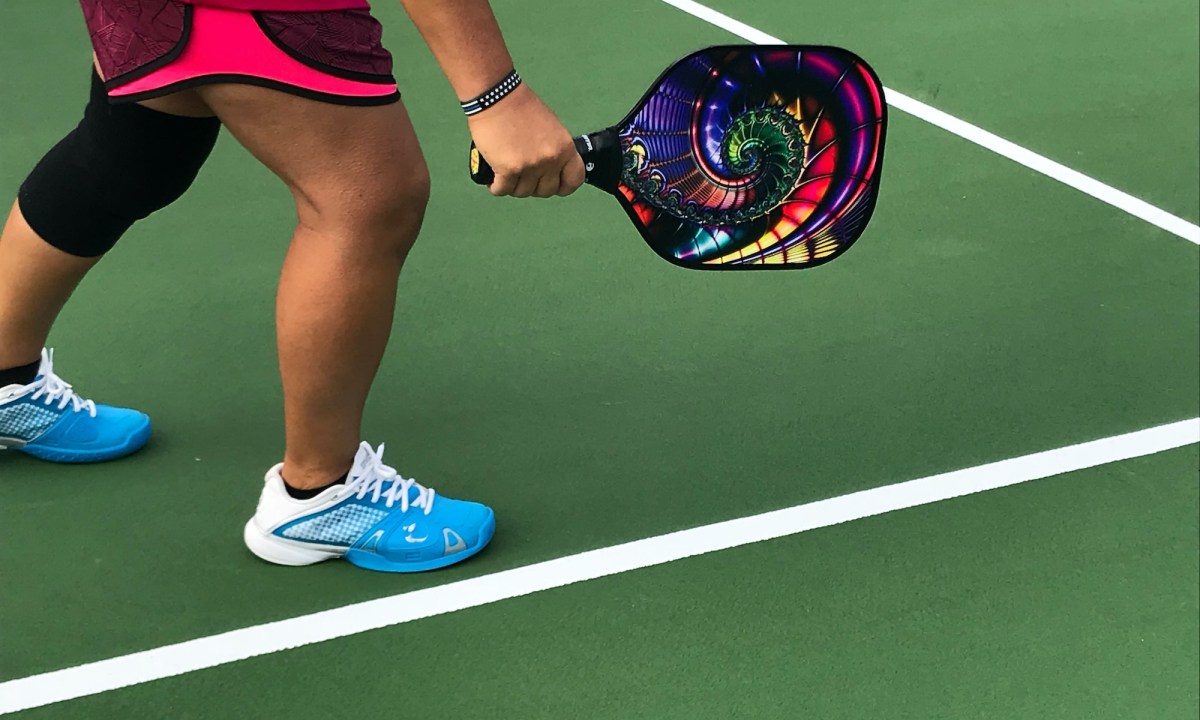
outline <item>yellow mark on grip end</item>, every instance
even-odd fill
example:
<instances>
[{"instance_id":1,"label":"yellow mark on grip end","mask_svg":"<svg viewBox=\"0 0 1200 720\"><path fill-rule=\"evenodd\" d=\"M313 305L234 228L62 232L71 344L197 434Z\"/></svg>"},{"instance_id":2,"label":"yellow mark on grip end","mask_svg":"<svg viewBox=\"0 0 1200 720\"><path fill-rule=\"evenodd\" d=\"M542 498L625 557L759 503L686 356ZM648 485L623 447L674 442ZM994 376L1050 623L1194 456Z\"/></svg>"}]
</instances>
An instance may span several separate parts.
<instances>
[{"instance_id":1,"label":"yellow mark on grip end","mask_svg":"<svg viewBox=\"0 0 1200 720\"><path fill-rule=\"evenodd\" d=\"M478 149L473 147L470 152L470 171L472 175L478 174L480 169L480 155Z\"/></svg>"}]
</instances>

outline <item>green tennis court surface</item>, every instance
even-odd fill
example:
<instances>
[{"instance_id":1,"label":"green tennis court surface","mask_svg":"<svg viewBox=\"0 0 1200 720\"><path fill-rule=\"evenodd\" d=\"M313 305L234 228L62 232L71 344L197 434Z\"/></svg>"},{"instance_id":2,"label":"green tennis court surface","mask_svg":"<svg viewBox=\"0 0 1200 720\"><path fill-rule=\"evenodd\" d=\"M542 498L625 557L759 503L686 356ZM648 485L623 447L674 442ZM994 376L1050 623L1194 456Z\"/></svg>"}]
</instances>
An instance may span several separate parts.
<instances>
[{"instance_id":1,"label":"green tennis court surface","mask_svg":"<svg viewBox=\"0 0 1200 720\"><path fill-rule=\"evenodd\" d=\"M551 202L496 200L466 178L466 132L451 91L396 4L375 3L434 176L434 197L423 235L403 275L395 333L368 412L367 431L405 475L497 508L498 536L487 552L451 570L408 578L370 573L340 563L296 570L265 566L243 548L240 535L265 471L282 450L273 329L274 284L294 215L285 190L226 135L190 194L134 231L83 285L52 337L60 370L87 396L142 408L155 417L157 436L145 453L117 464L67 469L0 455L0 682L563 557L621 543L1192 418L1200 414L1200 261L1196 245L911 116L892 111L881 198L872 226L841 260L801 273L687 273L658 260L599 192ZM437 717L482 718L1194 718L1200 713L1198 447L1192 446L618 575L30 710L16 718ZM1200 11L1191 3L1052 5L1019 0L996 9L938 1L818 5L722 2L711 6L787 41L845 45L869 60L889 86L1196 223L1200 218ZM737 38L656 0L545 4L514 0L495 4L523 73L572 129L591 130L621 114L669 62L701 46ZM4 0L0 19L0 191L11 196L33 162L79 119L91 56L76 5Z\"/></svg>"}]
</instances>

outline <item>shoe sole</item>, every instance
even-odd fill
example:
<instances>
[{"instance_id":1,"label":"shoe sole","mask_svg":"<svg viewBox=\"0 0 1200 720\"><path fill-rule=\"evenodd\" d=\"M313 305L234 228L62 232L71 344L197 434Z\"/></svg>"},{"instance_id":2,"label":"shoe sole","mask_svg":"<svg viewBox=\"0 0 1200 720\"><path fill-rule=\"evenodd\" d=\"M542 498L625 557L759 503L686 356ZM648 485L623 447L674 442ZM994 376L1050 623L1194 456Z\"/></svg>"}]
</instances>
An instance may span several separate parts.
<instances>
[{"instance_id":1,"label":"shoe sole","mask_svg":"<svg viewBox=\"0 0 1200 720\"><path fill-rule=\"evenodd\" d=\"M145 446L151 435L151 422L146 420L131 433L121 445L97 449L75 450L39 446L35 443L27 444L13 449L44 461L65 464L84 464L104 462L124 458L137 452Z\"/></svg>"},{"instance_id":2,"label":"shoe sole","mask_svg":"<svg viewBox=\"0 0 1200 720\"><path fill-rule=\"evenodd\" d=\"M310 544L301 544L281 538L259 528L252 518L245 525L243 535L244 543L251 552L260 559L274 564L288 566L304 566L342 557L345 552L345 548L330 546L317 546Z\"/></svg>"},{"instance_id":3,"label":"shoe sole","mask_svg":"<svg viewBox=\"0 0 1200 720\"><path fill-rule=\"evenodd\" d=\"M394 562L369 551L302 544L281 538L259 528L252 519L245 524L243 536L246 546L255 556L270 563L292 567L312 565L332 559L343 558L355 566L379 572L406 573L424 572L443 568L463 561L477 554L487 546L495 535L495 516L492 512L481 528L478 541L460 552L423 562Z\"/></svg>"}]
</instances>

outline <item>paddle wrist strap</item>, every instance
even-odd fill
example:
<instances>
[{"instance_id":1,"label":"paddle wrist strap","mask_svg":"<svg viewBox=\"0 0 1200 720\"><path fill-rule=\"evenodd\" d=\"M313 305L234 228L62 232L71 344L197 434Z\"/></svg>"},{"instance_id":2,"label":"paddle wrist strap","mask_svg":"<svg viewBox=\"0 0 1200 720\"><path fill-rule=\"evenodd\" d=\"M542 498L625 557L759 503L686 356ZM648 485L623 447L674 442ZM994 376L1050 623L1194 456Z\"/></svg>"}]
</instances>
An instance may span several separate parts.
<instances>
[{"instance_id":1,"label":"paddle wrist strap","mask_svg":"<svg viewBox=\"0 0 1200 720\"><path fill-rule=\"evenodd\" d=\"M600 131L579 136L574 139L575 146L584 161L586 182L591 185L616 196L622 173L623 154L616 128L607 128Z\"/></svg>"},{"instance_id":2,"label":"paddle wrist strap","mask_svg":"<svg viewBox=\"0 0 1200 720\"><path fill-rule=\"evenodd\" d=\"M501 80L495 85L477 97L467 101L460 102L463 111L468 117L477 114L497 103L518 88L522 84L522 79L514 68Z\"/></svg>"}]
</instances>

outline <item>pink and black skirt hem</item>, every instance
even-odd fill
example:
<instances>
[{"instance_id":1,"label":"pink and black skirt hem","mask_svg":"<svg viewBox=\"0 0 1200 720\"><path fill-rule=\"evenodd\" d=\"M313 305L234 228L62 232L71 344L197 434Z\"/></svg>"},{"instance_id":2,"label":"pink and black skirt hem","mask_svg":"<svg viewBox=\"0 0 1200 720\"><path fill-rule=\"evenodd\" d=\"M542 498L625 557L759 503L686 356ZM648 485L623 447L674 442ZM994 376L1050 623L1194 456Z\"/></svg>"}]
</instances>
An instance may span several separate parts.
<instances>
[{"instance_id":1,"label":"pink and black skirt hem","mask_svg":"<svg viewBox=\"0 0 1200 720\"><path fill-rule=\"evenodd\" d=\"M264 87L323 102L345 105L383 105L398 101L401 97L392 72L392 57L382 44L382 28L367 10L291 13L238 11L186 4L173 0L143 0L139 3L113 0L82 0L88 28L111 103L136 102L212 83L238 83Z\"/></svg>"}]
</instances>

